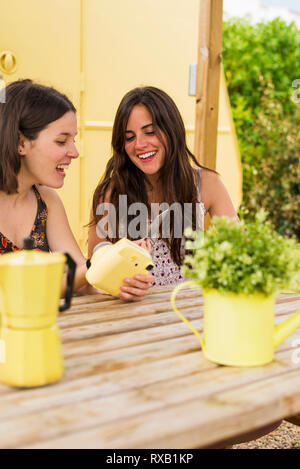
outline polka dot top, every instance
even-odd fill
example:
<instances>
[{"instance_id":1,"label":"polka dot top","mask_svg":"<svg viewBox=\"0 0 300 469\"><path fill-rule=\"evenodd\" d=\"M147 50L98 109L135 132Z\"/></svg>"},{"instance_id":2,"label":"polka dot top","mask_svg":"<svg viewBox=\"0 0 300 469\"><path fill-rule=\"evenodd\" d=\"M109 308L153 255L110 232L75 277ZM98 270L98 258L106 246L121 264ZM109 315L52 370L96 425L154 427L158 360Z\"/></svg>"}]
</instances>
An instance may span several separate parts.
<instances>
[{"instance_id":1,"label":"polka dot top","mask_svg":"<svg viewBox=\"0 0 300 469\"><path fill-rule=\"evenodd\" d=\"M155 278L154 286L174 285L180 283L185 280L180 267L173 261L168 247L162 238L158 238L151 252L154 268L152 272ZM199 207L197 225L197 229L204 230L204 218L206 211L203 202L199 202ZM199 168L199 175L198 192L199 196L198 200L201 200L201 168ZM184 237L181 244L182 258L184 258L185 252L184 248L185 242Z\"/></svg>"}]
</instances>

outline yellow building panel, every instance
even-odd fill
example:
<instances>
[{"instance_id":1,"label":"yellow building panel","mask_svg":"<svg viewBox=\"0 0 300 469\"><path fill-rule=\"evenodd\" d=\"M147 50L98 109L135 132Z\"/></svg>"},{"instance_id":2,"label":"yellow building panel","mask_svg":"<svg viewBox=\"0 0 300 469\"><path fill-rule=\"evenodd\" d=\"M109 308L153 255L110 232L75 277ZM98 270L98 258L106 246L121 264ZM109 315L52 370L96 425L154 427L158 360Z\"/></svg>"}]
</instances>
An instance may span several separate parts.
<instances>
[{"instance_id":1,"label":"yellow building panel","mask_svg":"<svg viewBox=\"0 0 300 469\"><path fill-rule=\"evenodd\" d=\"M80 42L80 0L9 0L0 0L0 51L12 51L16 58L16 69L14 73L7 73L3 70L0 71L6 84L17 79L30 78L45 85L56 87L70 98L78 109L79 103ZM79 207L80 201L79 178L79 161L73 161L69 169L64 187L59 192L65 204L72 229L75 235L79 237Z\"/></svg>"},{"instance_id":2,"label":"yellow building panel","mask_svg":"<svg viewBox=\"0 0 300 469\"><path fill-rule=\"evenodd\" d=\"M239 208L242 198L242 168L238 146L230 105L228 94L226 86L224 73L222 69L220 76L219 110L218 127L217 154L216 169L221 176L222 180L229 192L234 206L236 210Z\"/></svg>"}]
</instances>

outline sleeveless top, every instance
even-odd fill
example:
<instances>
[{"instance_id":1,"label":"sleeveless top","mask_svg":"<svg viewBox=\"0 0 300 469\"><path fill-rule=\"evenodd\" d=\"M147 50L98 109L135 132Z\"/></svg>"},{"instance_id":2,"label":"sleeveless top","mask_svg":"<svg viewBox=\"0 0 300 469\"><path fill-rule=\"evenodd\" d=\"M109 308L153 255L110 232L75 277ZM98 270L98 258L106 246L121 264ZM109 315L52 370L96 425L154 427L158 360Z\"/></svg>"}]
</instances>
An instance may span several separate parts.
<instances>
[{"instance_id":1,"label":"sleeveless top","mask_svg":"<svg viewBox=\"0 0 300 469\"><path fill-rule=\"evenodd\" d=\"M152 271L155 279L153 286L157 286L174 285L183 282L185 279L180 267L172 260L171 254L168 245L160 238L158 238L153 248L151 253L153 261L154 267ZM203 203L201 200L201 167L198 170L198 183L197 185L199 206L197 224L197 229L204 231L204 218L206 211ZM182 239L181 247L182 257L184 257L184 252L185 238Z\"/></svg>"},{"instance_id":2,"label":"sleeveless top","mask_svg":"<svg viewBox=\"0 0 300 469\"><path fill-rule=\"evenodd\" d=\"M39 249L39 250L48 252L50 251L47 238L46 231L46 224L48 212L46 204L42 198L36 186L31 186L37 199L37 211L36 216L31 232L29 236L33 238L34 244L34 249ZM7 253L20 250L21 249L12 243L5 235L0 232L0 254Z\"/></svg>"}]
</instances>

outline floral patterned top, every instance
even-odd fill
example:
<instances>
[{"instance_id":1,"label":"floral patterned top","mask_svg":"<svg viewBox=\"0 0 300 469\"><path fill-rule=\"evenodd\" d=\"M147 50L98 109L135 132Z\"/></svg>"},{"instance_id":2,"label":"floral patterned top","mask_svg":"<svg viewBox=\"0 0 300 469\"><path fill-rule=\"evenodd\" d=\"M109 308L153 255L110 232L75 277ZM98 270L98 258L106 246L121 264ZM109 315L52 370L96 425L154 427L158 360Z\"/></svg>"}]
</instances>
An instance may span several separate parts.
<instances>
[{"instance_id":1,"label":"floral patterned top","mask_svg":"<svg viewBox=\"0 0 300 469\"><path fill-rule=\"evenodd\" d=\"M34 240L34 249L37 249L48 252L50 251L47 238L46 231L46 224L48 212L46 204L42 198L36 186L32 186L35 195L37 199L37 211L36 216L31 232L29 236ZM0 254L7 253L20 250L21 249L12 243L5 235L0 232Z\"/></svg>"},{"instance_id":2,"label":"floral patterned top","mask_svg":"<svg viewBox=\"0 0 300 469\"><path fill-rule=\"evenodd\" d=\"M155 279L153 286L175 285L185 280L180 268L172 259L169 249L165 242L160 238L158 238L152 250L152 257L154 266L153 273ZM206 211L203 202L201 202L201 167L198 171L199 181L197 186L198 188L198 193L199 207L197 225L197 229L204 230L204 218ZM185 241L183 238L181 246L182 256L184 258L184 249Z\"/></svg>"}]
</instances>

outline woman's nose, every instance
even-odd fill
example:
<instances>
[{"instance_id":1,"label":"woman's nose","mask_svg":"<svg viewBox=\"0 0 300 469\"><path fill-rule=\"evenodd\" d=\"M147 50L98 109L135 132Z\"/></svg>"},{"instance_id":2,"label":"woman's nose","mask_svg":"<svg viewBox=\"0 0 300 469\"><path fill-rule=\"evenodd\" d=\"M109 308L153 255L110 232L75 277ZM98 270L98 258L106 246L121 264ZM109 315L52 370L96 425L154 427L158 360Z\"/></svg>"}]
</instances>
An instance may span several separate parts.
<instances>
[{"instance_id":1,"label":"woman's nose","mask_svg":"<svg viewBox=\"0 0 300 469\"><path fill-rule=\"evenodd\" d=\"M145 148L146 144L147 146L146 136L143 134L137 134L136 137L136 148Z\"/></svg>"},{"instance_id":2,"label":"woman's nose","mask_svg":"<svg viewBox=\"0 0 300 469\"><path fill-rule=\"evenodd\" d=\"M79 155L79 153L75 144L74 142L68 152L68 155L72 158L77 158Z\"/></svg>"}]
</instances>

